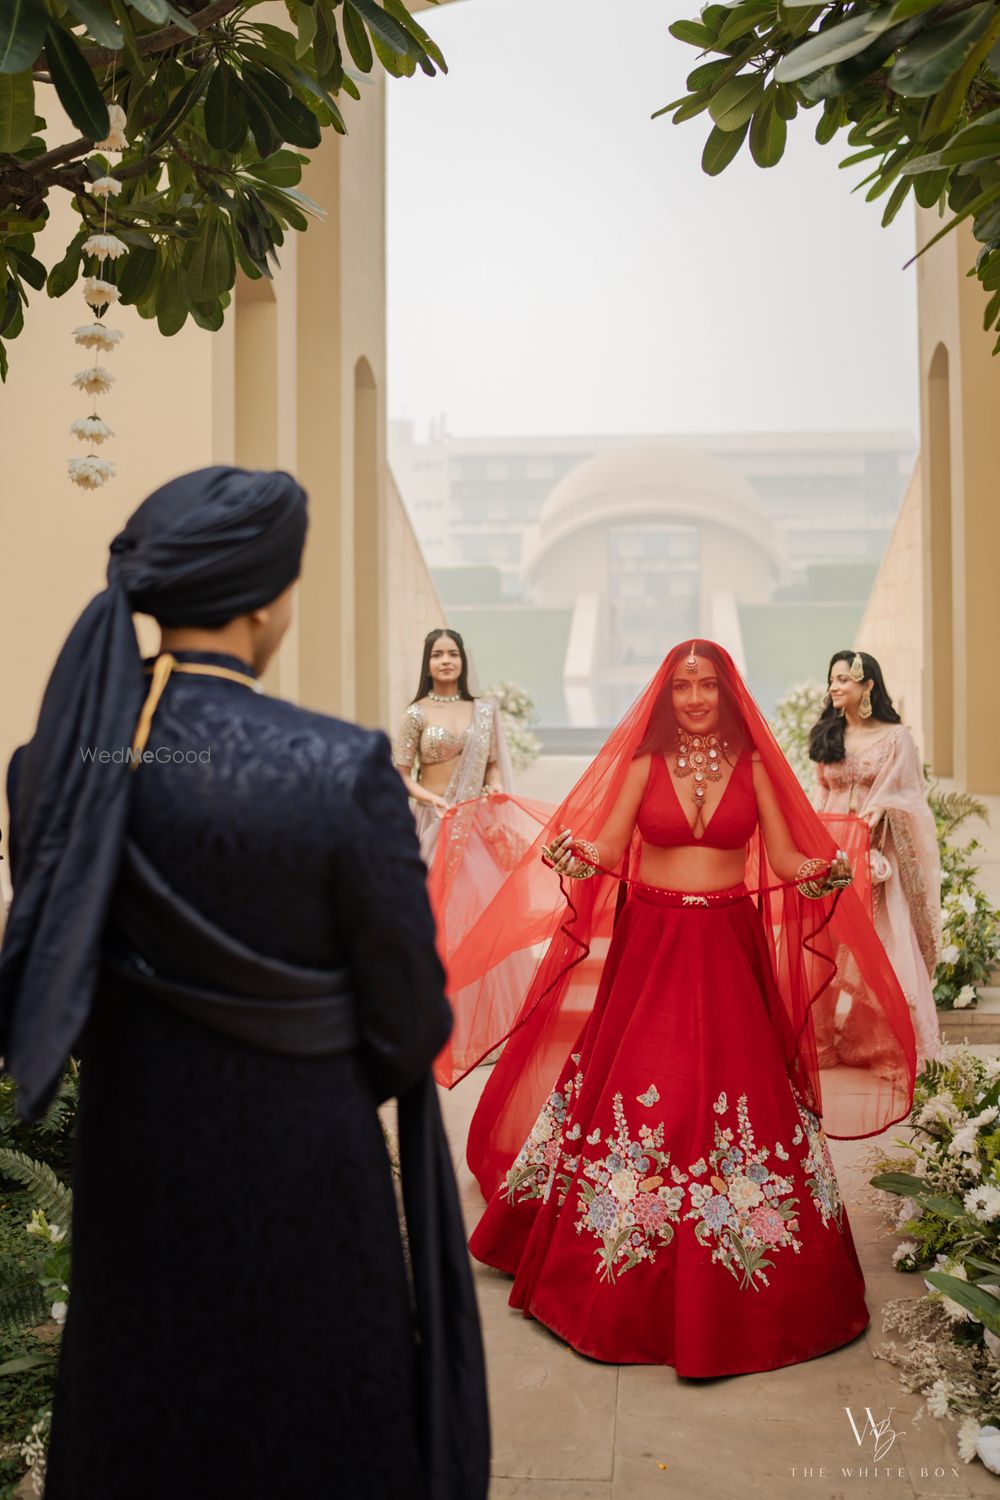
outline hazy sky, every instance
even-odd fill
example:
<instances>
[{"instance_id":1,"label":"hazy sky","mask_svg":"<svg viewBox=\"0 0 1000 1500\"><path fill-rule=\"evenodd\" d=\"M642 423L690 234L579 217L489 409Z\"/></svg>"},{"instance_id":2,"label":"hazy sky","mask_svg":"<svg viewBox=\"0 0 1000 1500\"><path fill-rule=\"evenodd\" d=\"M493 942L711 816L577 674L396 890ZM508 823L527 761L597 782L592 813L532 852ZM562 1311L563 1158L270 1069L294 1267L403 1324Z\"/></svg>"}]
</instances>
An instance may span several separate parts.
<instances>
[{"instance_id":1,"label":"hazy sky","mask_svg":"<svg viewBox=\"0 0 1000 1500\"><path fill-rule=\"evenodd\" d=\"M915 269L901 269L914 247L910 207L887 232L880 226L880 207L849 191L861 169L838 170L847 142L818 147L813 138L818 109L791 123L789 150L777 168L761 172L745 152L718 179L703 176L699 159L710 124L706 114L677 127L651 112L680 94L698 53L667 35L671 20L697 14L697 5L663 0L461 0L420 15L449 60L450 75L389 82L389 411L421 423L442 413L455 434L885 429L917 431Z\"/></svg>"}]
</instances>

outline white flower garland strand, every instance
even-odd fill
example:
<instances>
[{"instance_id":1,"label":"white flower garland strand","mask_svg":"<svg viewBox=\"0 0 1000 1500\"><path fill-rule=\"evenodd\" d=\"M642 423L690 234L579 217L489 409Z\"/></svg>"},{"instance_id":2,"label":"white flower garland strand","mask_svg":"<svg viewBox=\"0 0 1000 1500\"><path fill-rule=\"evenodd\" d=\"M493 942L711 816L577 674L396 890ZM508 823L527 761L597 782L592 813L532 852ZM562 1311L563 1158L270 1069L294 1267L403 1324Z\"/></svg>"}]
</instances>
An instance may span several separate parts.
<instances>
[{"instance_id":1,"label":"white flower garland strand","mask_svg":"<svg viewBox=\"0 0 1000 1500\"><path fill-rule=\"evenodd\" d=\"M128 253L128 246L116 235L108 232L108 199L121 193L122 181L106 175L91 183L90 193L104 201L104 216L101 232L89 236L83 243L82 254L97 261L96 272L84 277L83 297L95 314L95 321L75 328L73 337L77 345L102 353L112 353L123 336L123 331L105 326L103 319L108 307L120 301L119 286L105 278L106 266ZM89 444L87 456L68 460L69 478L80 487L89 490L98 489L115 475L115 464L94 451L115 434L97 412L97 398L107 395L116 377L96 362L91 368L78 372L73 381L74 385L94 398L91 415L72 422L70 431L80 442ZM116 103L109 106L109 133L106 139L95 143L95 150L121 152L127 145L125 111Z\"/></svg>"}]
</instances>

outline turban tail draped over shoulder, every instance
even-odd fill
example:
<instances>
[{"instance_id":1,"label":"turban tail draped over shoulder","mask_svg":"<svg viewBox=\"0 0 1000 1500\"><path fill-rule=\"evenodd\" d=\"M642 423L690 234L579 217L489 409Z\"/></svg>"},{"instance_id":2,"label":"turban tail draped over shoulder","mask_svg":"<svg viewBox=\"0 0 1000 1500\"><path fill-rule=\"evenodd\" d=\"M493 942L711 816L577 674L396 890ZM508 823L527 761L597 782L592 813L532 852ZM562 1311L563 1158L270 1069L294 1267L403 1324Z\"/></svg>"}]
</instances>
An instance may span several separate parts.
<instances>
[{"instance_id":1,"label":"turban tail draped over shoulder","mask_svg":"<svg viewBox=\"0 0 1000 1500\"><path fill-rule=\"evenodd\" d=\"M298 576L307 527L306 494L289 474L215 466L181 476L158 489L141 504L111 545L106 588L84 609L61 650L44 694L35 735L23 751L18 780L16 889L0 959L0 1020L5 1066L19 1085L19 1112L29 1120L43 1112L91 1009L99 965L102 930L119 868L132 782L128 763L99 763L87 753L129 747L146 690L132 613L152 614L162 625L216 628L273 600Z\"/></svg>"}]
</instances>

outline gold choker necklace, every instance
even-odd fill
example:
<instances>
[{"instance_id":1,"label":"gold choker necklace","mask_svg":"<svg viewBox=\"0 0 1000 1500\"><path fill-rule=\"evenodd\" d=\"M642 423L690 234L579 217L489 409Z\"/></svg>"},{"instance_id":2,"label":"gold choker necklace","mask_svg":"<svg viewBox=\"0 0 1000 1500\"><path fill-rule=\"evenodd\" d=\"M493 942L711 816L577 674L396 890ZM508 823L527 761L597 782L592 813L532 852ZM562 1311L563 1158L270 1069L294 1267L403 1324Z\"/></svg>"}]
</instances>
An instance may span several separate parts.
<instances>
[{"instance_id":1,"label":"gold choker necklace","mask_svg":"<svg viewBox=\"0 0 1000 1500\"><path fill-rule=\"evenodd\" d=\"M673 774L679 778L694 776L693 795L694 804L699 808L703 806L707 789L707 781L718 781L722 775L722 763L727 745L716 733L693 736L678 728L678 755Z\"/></svg>"}]
</instances>

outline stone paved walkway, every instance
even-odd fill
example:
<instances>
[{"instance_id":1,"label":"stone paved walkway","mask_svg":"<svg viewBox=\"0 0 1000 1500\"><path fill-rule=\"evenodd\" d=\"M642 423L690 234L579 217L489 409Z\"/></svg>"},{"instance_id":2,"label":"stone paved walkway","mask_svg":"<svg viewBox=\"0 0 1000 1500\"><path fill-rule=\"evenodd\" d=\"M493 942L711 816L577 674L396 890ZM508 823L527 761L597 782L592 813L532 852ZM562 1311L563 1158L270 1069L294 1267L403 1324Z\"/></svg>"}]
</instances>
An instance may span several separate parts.
<instances>
[{"instance_id":1,"label":"stone paved walkway","mask_svg":"<svg viewBox=\"0 0 1000 1500\"><path fill-rule=\"evenodd\" d=\"M681 1381L669 1367L609 1367L576 1355L548 1331L508 1307L509 1279L477 1265L476 1280L487 1346L493 1428L493 1500L750 1500L758 1495L773 1500L835 1500L860 1493L910 1500L914 1497L1000 1497L1000 1480L977 1463L966 1466L956 1456L954 1426L926 1416L915 1427L910 1420L921 1403L901 1389L891 1365L873 1358L872 1349L882 1341L880 1309L888 1299L921 1291L923 1287L891 1269L892 1239L879 1234L878 1217L863 1199L867 1178L863 1162L876 1142L831 1143L866 1280L873 1325L854 1344L804 1365L710 1382ZM467 1126L487 1074L483 1067L442 1100L470 1230L481 1209L480 1193L463 1161ZM898 1435L890 1452L875 1465L870 1435L859 1448L844 1409L849 1406L862 1425L866 1406L879 1422L893 1406L892 1425Z\"/></svg>"}]
</instances>

